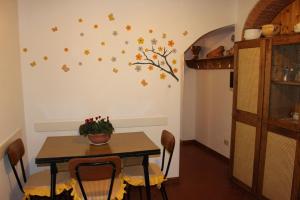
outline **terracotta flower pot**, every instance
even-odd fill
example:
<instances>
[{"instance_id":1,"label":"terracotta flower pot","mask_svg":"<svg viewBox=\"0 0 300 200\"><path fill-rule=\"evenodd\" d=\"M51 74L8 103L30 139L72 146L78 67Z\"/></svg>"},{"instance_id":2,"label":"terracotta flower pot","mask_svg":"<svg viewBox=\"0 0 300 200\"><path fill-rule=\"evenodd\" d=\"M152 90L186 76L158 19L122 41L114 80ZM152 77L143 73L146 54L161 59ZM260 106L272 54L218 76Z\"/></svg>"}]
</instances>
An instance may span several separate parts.
<instances>
[{"instance_id":1,"label":"terracotta flower pot","mask_svg":"<svg viewBox=\"0 0 300 200\"><path fill-rule=\"evenodd\" d=\"M110 134L106 134L101 133L97 134L90 134L88 135L88 139L90 140L92 144L98 145L106 143L110 140L111 136Z\"/></svg>"},{"instance_id":2,"label":"terracotta flower pot","mask_svg":"<svg viewBox=\"0 0 300 200\"><path fill-rule=\"evenodd\" d=\"M191 49L193 55L193 59L198 59L198 56L201 50L201 46L192 46Z\"/></svg>"}]
</instances>

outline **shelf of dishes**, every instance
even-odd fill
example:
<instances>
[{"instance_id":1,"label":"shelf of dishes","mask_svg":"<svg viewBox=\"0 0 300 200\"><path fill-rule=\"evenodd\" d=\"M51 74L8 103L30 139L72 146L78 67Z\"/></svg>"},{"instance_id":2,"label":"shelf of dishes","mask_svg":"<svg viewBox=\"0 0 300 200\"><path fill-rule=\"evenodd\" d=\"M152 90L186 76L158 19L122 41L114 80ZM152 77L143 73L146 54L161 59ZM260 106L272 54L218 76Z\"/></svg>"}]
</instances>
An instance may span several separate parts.
<instances>
[{"instance_id":1,"label":"shelf of dishes","mask_svg":"<svg viewBox=\"0 0 300 200\"><path fill-rule=\"evenodd\" d=\"M276 84L280 84L291 85L300 86L300 67L292 67L284 66L286 67L280 66L273 66L272 69L272 73L271 78L272 76L272 82Z\"/></svg>"},{"instance_id":2,"label":"shelf of dishes","mask_svg":"<svg viewBox=\"0 0 300 200\"><path fill-rule=\"evenodd\" d=\"M234 65L234 56L230 55L231 56L225 56L212 58L200 59L185 60L186 63L189 68L197 69L201 70L202 69L233 69Z\"/></svg>"},{"instance_id":3,"label":"shelf of dishes","mask_svg":"<svg viewBox=\"0 0 300 200\"><path fill-rule=\"evenodd\" d=\"M272 37L276 35L280 34L281 29L281 25L277 24L266 24L262 26L260 30L260 28L249 28L244 30L244 35L243 35L245 40L249 40L256 39L260 38L262 34L265 37ZM294 32L296 33L300 33L300 23L294 25Z\"/></svg>"}]
</instances>

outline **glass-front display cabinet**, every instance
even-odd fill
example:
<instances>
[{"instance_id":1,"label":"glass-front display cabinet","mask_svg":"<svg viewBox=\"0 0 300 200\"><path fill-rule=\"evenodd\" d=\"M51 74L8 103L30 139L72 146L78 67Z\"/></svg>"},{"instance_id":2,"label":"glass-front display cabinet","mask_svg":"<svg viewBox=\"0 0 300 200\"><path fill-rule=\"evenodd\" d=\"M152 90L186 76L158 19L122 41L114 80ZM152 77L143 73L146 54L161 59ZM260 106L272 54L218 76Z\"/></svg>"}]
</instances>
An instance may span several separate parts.
<instances>
[{"instance_id":1,"label":"glass-front display cabinet","mask_svg":"<svg viewBox=\"0 0 300 200\"><path fill-rule=\"evenodd\" d=\"M285 128L291 129L295 131L299 130L300 120L300 43L294 44L272 45L271 72L270 98L269 107L269 119L274 123Z\"/></svg>"}]
</instances>

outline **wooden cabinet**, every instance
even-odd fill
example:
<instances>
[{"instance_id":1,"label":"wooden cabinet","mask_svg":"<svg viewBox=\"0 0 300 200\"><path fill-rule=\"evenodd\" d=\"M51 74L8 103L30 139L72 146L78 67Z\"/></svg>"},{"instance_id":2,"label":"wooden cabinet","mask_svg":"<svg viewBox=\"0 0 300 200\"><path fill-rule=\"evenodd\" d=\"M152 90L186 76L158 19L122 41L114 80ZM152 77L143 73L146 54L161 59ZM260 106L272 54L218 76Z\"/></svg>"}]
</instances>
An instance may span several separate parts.
<instances>
[{"instance_id":1,"label":"wooden cabinet","mask_svg":"<svg viewBox=\"0 0 300 200\"><path fill-rule=\"evenodd\" d=\"M299 144L300 134L300 120L298 116L300 112L300 35L288 35L264 39L238 42L235 46L235 75L232 129L231 160L231 172L233 181L254 194L261 199L287 200L300 198L300 148Z\"/></svg>"},{"instance_id":2,"label":"wooden cabinet","mask_svg":"<svg viewBox=\"0 0 300 200\"><path fill-rule=\"evenodd\" d=\"M264 70L265 44L265 40L256 40L254 41L249 41L236 43L235 48L235 66L234 89L233 112L232 132L231 155L232 176L234 181L245 188L245 189L253 193L256 189L257 175L257 170L259 162L259 150L261 134L261 128L263 92Z\"/></svg>"}]
</instances>

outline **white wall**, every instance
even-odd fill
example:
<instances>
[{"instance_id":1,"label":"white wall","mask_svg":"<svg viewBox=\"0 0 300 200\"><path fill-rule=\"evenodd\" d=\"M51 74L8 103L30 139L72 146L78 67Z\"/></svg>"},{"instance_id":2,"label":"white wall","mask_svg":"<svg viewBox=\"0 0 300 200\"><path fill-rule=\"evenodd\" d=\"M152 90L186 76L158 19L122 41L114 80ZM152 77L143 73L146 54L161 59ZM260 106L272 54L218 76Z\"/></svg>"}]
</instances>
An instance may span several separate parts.
<instances>
[{"instance_id":1,"label":"white wall","mask_svg":"<svg viewBox=\"0 0 300 200\"><path fill-rule=\"evenodd\" d=\"M159 116L164 116L168 118L168 125L161 127L130 128L125 130L144 130L158 145L161 131L164 127L173 132L177 140L171 176L178 176L179 166L180 112L180 105L181 91L183 80L177 82L169 76L166 80L160 80L158 69L151 72L144 68L140 73L128 66L128 62L134 60L138 46L136 41L139 36L144 37L147 45L152 38L156 38L160 44L166 45L166 40L174 39L177 52L173 58L177 60L176 66L179 70L178 76L183 77L183 51L202 34L221 26L234 23L234 1L215 0L211 1L203 0L167 0L163 1L155 0L150 2L137 0L121 1L114 0L110 1L56 0L41 1L37 0L20 0L19 5L21 44L21 48L28 48L27 53L22 53L22 70L27 133L30 164L32 171L36 170L34 159L47 135L77 134L73 132L51 133L42 134L35 131L33 127L36 122L41 121L79 120L93 114L109 115L113 118L125 118ZM66 73L59 68L64 64L70 65L70 71ZM113 23L107 20L108 13L113 13L116 19ZM91 52L90 56L84 56L81 51L86 48L90 48ZM131 33L124 30L127 23L133 27ZM141 86L140 81L145 78L149 84L145 87ZM100 29L94 31L92 27L96 23L100 25ZM60 29L55 34L51 30L54 25ZM83 18L85 23L78 25L77 18ZM117 62L113 63L109 60L113 56L117 57ZM99 41L104 41L108 44L104 47L99 45ZM62 49L66 47L70 48L70 52L66 54ZM99 55L104 59L100 64L96 59ZM165 40L161 38L162 33L167 33L167 39ZM111 71L114 67L120 71L116 74ZM118 30L118 36L111 35L114 30ZM28 64L34 61L38 64L33 67ZM42 57L46 55L50 58L45 62ZM186 37L182 34L186 29L189 33ZM80 32L85 32L84 38L79 36ZM124 47L126 54L119 53ZM153 34L148 33L148 29L153 29ZM129 45L124 45L125 40L129 40ZM78 66L79 61L83 62L83 66Z\"/></svg>"},{"instance_id":2,"label":"white wall","mask_svg":"<svg viewBox=\"0 0 300 200\"><path fill-rule=\"evenodd\" d=\"M246 20L249 14L259 0L237 0L236 9L236 38L235 36L236 41L240 41L242 37L242 33L244 26Z\"/></svg>"},{"instance_id":3,"label":"white wall","mask_svg":"<svg viewBox=\"0 0 300 200\"><path fill-rule=\"evenodd\" d=\"M229 86L230 70L197 70L197 104L195 105L196 113L196 140L228 158L230 154L231 125L232 102L233 94L232 90ZM225 139L230 143L227 145L223 144Z\"/></svg>"},{"instance_id":4,"label":"white wall","mask_svg":"<svg viewBox=\"0 0 300 200\"><path fill-rule=\"evenodd\" d=\"M15 178L9 164L6 155L3 159L3 154L5 151L7 145L12 139L21 135L24 129L23 99L22 96L20 64L19 53L17 7L17 0L0 0L0 42L1 46L0 51L0 89L1 93L0 102L0 200L15 199L21 199L21 194L16 184ZM25 160L26 166L27 164L26 158Z\"/></svg>"},{"instance_id":5,"label":"white wall","mask_svg":"<svg viewBox=\"0 0 300 200\"><path fill-rule=\"evenodd\" d=\"M232 102L233 93L229 86L230 70L195 70L185 67L185 87L183 99L183 116L189 115L189 120L182 120L182 127L185 127L188 131L187 136L181 136L182 140L189 140L194 139L203 144L229 158L230 146ZM223 45L226 50L233 47L233 42L231 41L231 37L234 33L234 26L227 26L209 33L197 41L195 44L201 46L201 51L198 58L205 58L207 53L221 45ZM192 59L192 52L188 51L184 54L186 59ZM227 141L225 145L225 140Z\"/></svg>"},{"instance_id":6,"label":"white wall","mask_svg":"<svg viewBox=\"0 0 300 200\"><path fill-rule=\"evenodd\" d=\"M181 131L181 140L194 140L196 136L196 111L195 106L198 102L197 101L197 93L195 87L196 89L197 81L197 75L196 70L189 68L185 67L184 70L184 79L183 96L182 100Z\"/></svg>"}]
</instances>

